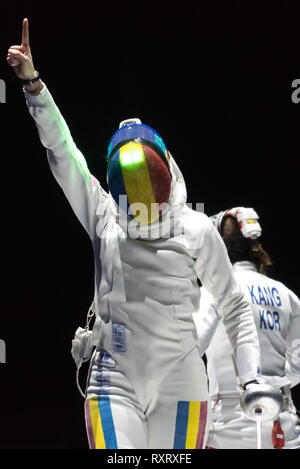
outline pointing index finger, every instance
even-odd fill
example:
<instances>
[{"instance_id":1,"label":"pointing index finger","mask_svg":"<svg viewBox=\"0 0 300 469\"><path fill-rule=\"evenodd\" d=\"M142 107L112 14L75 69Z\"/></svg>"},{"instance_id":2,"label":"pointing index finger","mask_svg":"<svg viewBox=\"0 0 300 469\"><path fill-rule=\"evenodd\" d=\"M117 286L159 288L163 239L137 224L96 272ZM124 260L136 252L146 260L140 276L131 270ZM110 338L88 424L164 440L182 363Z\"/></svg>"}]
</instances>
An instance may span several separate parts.
<instances>
[{"instance_id":1,"label":"pointing index finger","mask_svg":"<svg viewBox=\"0 0 300 469\"><path fill-rule=\"evenodd\" d=\"M29 25L28 20L26 17L23 21L22 34L22 46L29 47Z\"/></svg>"}]
</instances>

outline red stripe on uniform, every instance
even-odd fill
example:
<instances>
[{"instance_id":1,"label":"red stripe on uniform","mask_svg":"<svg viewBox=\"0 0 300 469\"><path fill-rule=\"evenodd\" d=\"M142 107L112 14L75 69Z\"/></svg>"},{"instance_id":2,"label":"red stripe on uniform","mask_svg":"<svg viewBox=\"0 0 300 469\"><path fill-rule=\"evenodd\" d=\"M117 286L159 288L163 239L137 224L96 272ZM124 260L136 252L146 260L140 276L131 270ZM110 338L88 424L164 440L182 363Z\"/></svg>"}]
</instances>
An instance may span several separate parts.
<instances>
[{"instance_id":1,"label":"red stripe on uniform","mask_svg":"<svg viewBox=\"0 0 300 469\"><path fill-rule=\"evenodd\" d=\"M86 427L89 441L89 445L91 449L95 449L95 440L92 425L90 411L89 401L90 400L86 399L85 404L85 413Z\"/></svg>"},{"instance_id":2,"label":"red stripe on uniform","mask_svg":"<svg viewBox=\"0 0 300 469\"><path fill-rule=\"evenodd\" d=\"M200 418L198 430L196 445L196 449L202 449L203 447L204 438L205 434L207 418L207 401L203 401L202 403L201 401L200 414Z\"/></svg>"}]
</instances>

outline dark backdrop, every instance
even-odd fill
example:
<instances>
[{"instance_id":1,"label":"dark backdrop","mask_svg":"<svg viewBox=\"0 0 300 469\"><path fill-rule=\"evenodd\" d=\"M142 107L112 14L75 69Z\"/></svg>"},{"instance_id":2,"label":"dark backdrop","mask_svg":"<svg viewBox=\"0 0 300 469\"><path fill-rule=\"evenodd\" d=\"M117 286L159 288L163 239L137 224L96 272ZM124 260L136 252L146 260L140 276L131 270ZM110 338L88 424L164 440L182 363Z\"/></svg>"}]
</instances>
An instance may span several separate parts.
<instances>
[{"instance_id":1,"label":"dark backdrop","mask_svg":"<svg viewBox=\"0 0 300 469\"><path fill-rule=\"evenodd\" d=\"M71 343L76 327L84 325L85 316L93 295L93 256L90 242L49 170L34 124L27 111L20 84L5 60L8 46L20 43L22 18L29 17L31 47L35 65L54 97L69 126L74 139L86 158L91 170L106 188L106 148L108 140L122 119L136 116L159 131L179 165L186 180L189 202L204 202L207 215L236 205L253 206L261 217L264 246L274 261L274 275L300 296L299 275L299 128L300 106L292 102L292 80L300 78L299 29L300 8L291 2L247 2L181 2L181 6L175 6L176 2L107 2L104 7L101 2L27 2L25 6L1 7L0 78L6 82L6 103L0 104L1 125L2 203L2 304L0 322L0 339L6 340L6 364L0 364L0 448L87 448L83 412L83 400L75 386L75 367L70 353ZM295 403L300 407L299 387L294 390ZM85 369L80 378L84 385Z\"/></svg>"}]
</instances>

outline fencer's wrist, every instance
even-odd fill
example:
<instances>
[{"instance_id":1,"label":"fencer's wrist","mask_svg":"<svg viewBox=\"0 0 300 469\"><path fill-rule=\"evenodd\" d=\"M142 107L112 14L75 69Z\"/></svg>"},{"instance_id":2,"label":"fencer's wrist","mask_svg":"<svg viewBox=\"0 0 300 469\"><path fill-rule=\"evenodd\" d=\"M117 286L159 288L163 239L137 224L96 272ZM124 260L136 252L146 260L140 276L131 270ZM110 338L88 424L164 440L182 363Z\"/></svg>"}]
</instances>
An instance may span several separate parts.
<instances>
[{"instance_id":1,"label":"fencer's wrist","mask_svg":"<svg viewBox=\"0 0 300 469\"><path fill-rule=\"evenodd\" d=\"M33 72L29 74L26 78L22 77L19 77L19 79L22 85L27 86L27 85L31 85L38 81L40 77L39 72L35 70L33 70Z\"/></svg>"},{"instance_id":2,"label":"fencer's wrist","mask_svg":"<svg viewBox=\"0 0 300 469\"><path fill-rule=\"evenodd\" d=\"M35 70L32 75L25 79L20 79L22 86L23 84L23 89L28 93L35 95L38 95L43 88L43 84L40 78L39 72Z\"/></svg>"},{"instance_id":3,"label":"fencer's wrist","mask_svg":"<svg viewBox=\"0 0 300 469\"><path fill-rule=\"evenodd\" d=\"M30 85L24 85L23 89L28 93L33 95L36 96L41 92L44 87L44 85L40 78L38 81Z\"/></svg>"}]
</instances>

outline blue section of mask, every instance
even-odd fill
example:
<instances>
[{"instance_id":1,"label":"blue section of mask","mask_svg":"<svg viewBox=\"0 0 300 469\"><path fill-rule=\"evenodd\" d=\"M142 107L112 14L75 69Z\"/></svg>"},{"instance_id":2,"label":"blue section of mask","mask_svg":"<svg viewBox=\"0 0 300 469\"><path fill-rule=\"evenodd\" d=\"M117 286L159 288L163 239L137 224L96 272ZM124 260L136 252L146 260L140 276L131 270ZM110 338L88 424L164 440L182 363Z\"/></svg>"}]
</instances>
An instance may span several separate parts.
<instances>
[{"instance_id":1,"label":"blue section of mask","mask_svg":"<svg viewBox=\"0 0 300 469\"><path fill-rule=\"evenodd\" d=\"M107 158L109 159L110 155L115 147L121 144L122 142L138 140L139 139L150 142L155 146L165 155L166 150L166 146L163 140L160 136L155 130L148 126L144 124L131 124L118 129L112 137L109 144L108 149L108 153Z\"/></svg>"}]
</instances>

